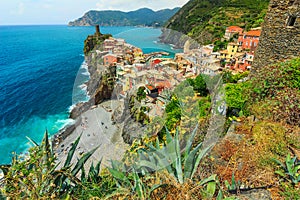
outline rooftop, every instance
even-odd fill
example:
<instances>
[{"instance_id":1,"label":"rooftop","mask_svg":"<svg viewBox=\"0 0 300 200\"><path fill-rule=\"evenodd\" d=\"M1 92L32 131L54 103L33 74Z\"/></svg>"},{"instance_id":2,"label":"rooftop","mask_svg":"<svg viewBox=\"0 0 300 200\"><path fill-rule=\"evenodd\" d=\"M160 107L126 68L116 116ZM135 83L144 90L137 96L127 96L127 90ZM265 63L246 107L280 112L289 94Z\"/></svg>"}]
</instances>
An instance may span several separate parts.
<instances>
[{"instance_id":1,"label":"rooftop","mask_svg":"<svg viewBox=\"0 0 300 200\"><path fill-rule=\"evenodd\" d=\"M225 29L229 31L238 30L243 30L241 27L237 26L230 26Z\"/></svg>"},{"instance_id":2,"label":"rooftop","mask_svg":"<svg viewBox=\"0 0 300 200\"><path fill-rule=\"evenodd\" d=\"M261 30L250 30L250 31L243 34L246 34L248 36L260 36L261 34Z\"/></svg>"}]
</instances>

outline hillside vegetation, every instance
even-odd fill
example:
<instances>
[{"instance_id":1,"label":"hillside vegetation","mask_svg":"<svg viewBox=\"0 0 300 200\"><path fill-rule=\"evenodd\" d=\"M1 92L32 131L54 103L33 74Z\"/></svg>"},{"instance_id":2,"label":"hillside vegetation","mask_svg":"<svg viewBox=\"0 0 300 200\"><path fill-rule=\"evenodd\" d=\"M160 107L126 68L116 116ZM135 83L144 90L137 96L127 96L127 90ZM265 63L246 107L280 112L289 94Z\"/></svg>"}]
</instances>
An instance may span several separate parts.
<instances>
[{"instance_id":1,"label":"hillside vegetation","mask_svg":"<svg viewBox=\"0 0 300 200\"><path fill-rule=\"evenodd\" d=\"M201 44L205 44L210 43L216 40L220 40L224 34L226 27L233 25L236 25L247 30L251 28L259 27L263 21L265 15L268 7L269 0L191 0L178 11L167 23L165 28L178 31L191 37ZM172 33L170 36L168 33L162 35L162 41L169 43L175 44L176 40L173 40Z\"/></svg>"},{"instance_id":2,"label":"hillside vegetation","mask_svg":"<svg viewBox=\"0 0 300 200\"><path fill-rule=\"evenodd\" d=\"M145 26L161 26L165 24L167 20L175 14L180 8L169 9L165 9L157 11L156 12L150 9L146 8L142 8L135 11L126 12L109 10L105 11L97 11L93 10L88 12L84 14L84 16L74 21L69 22L69 26L92 26L97 24L101 26L138 26L136 25Z\"/></svg>"},{"instance_id":3,"label":"hillside vegetation","mask_svg":"<svg viewBox=\"0 0 300 200\"><path fill-rule=\"evenodd\" d=\"M300 117L299 113L300 93L299 87L300 81L300 58L291 60L264 68L257 73L251 75L251 79L245 82L237 81L245 75L233 75L228 72L222 73L225 84L226 101L229 108L227 114L228 124L235 125L234 129L224 132L225 137L212 149L208 156L205 156L209 148L201 149L201 143L206 132L207 117L209 119L210 96L203 80L207 78L199 76L193 80L189 79L181 84L171 94L169 102L166 107L166 118L160 119L167 127L156 134L134 142L122 162L112 161L109 169L100 169L100 162L88 169L84 169L84 164L96 149L83 155L72 166L71 161L80 139L76 140L68 153L68 157L62 169L58 169L56 163L58 162L49 142L47 132L40 146L32 140L35 146L30 150L27 158L15 156L11 165L0 166L4 173L5 177L0 183L0 195L13 199L185 199L250 199L299 199L300 189L300 134ZM190 122L187 116L192 116L199 127L193 130L188 130ZM186 138L186 144L182 144L181 138Z\"/></svg>"}]
</instances>

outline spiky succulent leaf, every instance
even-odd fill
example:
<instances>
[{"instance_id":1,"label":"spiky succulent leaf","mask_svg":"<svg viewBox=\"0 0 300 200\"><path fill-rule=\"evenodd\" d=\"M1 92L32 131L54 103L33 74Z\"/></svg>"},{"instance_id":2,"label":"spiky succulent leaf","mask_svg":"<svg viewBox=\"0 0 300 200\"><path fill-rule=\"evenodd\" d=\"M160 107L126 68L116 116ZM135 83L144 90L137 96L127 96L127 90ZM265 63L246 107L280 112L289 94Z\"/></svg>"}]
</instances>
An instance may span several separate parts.
<instances>
[{"instance_id":1,"label":"spiky succulent leaf","mask_svg":"<svg viewBox=\"0 0 300 200\"><path fill-rule=\"evenodd\" d=\"M192 133L187 142L185 147L185 151L184 158L186 159L188 156L192 147L192 145L196 132L198 128L198 123L196 127L192 132Z\"/></svg>"},{"instance_id":2,"label":"spiky succulent leaf","mask_svg":"<svg viewBox=\"0 0 300 200\"><path fill-rule=\"evenodd\" d=\"M209 177L202 180L201 180L199 184L202 186L210 182L214 181L215 183L217 175L215 174L214 174Z\"/></svg>"},{"instance_id":3,"label":"spiky succulent leaf","mask_svg":"<svg viewBox=\"0 0 300 200\"><path fill-rule=\"evenodd\" d=\"M80 139L82 134L76 139L76 140L73 144L70 150L69 150L67 158L65 162L64 167L68 167L70 164L72 159L75 152Z\"/></svg>"},{"instance_id":4,"label":"spiky succulent leaf","mask_svg":"<svg viewBox=\"0 0 300 200\"><path fill-rule=\"evenodd\" d=\"M25 137L35 146L39 146L39 144L29 137L27 136Z\"/></svg>"},{"instance_id":5,"label":"spiky succulent leaf","mask_svg":"<svg viewBox=\"0 0 300 200\"><path fill-rule=\"evenodd\" d=\"M88 152L81 157L76 164L71 172L71 174L75 177L79 171L83 168L85 163L92 155L98 148L97 146L96 148L95 148L89 152Z\"/></svg>"}]
</instances>

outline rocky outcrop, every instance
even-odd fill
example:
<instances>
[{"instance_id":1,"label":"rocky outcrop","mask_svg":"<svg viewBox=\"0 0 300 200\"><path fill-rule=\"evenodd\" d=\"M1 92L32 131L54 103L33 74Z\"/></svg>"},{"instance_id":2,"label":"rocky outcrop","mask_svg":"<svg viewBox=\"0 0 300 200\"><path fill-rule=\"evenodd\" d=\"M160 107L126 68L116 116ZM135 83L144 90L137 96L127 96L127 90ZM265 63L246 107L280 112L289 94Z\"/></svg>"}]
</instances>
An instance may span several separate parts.
<instances>
[{"instance_id":1,"label":"rocky outcrop","mask_svg":"<svg viewBox=\"0 0 300 200\"><path fill-rule=\"evenodd\" d=\"M300 1L282 0L272 0L270 3L268 12L265 18L265 22L263 25L262 33L260 39L259 45L255 54L255 57L253 65L254 69L272 64L281 61L295 57L299 57L300 55L299 46L300 48Z\"/></svg>"},{"instance_id":2,"label":"rocky outcrop","mask_svg":"<svg viewBox=\"0 0 300 200\"><path fill-rule=\"evenodd\" d=\"M81 102L77 104L72 110L69 117L76 120L79 116L83 113L90 109L92 106L97 105L101 103L105 100L111 99L114 90L116 71L116 67L114 66L106 67L102 65L98 62L101 58L94 52L92 50L101 48L101 45L105 39L110 37L110 34L101 34L99 26L96 26L96 31L94 35L89 35L85 41L84 46L85 60L88 66L88 70L90 75L90 80L86 83L87 87L87 92L90 97L89 102Z\"/></svg>"},{"instance_id":3,"label":"rocky outcrop","mask_svg":"<svg viewBox=\"0 0 300 200\"><path fill-rule=\"evenodd\" d=\"M113 35L110 34L96 34L92 35L89 35L85 41L84 42L84 50L83 50L85 55L87 55L89 52L101 45L104 40L107 39Z\"/></svg>"},{"instance_id":4,"label":"rocky outcrop","mask_svg":"<svg viewBox=\"0 0 300 200\"><path fill-rule=\"evenodd\" d=\"M174 45L174 48L180 49L183 48L185 43L189 38L188 36L184 34L177 31L165 28L163 30L162 28L162 33L159 38L161 43L170 44Z\"/></svg>"},{"instance_id":5,"label":"rocky outcrop","mask_svg":"<svg viewBox=\"0 0 300 200\"><path fill-rule=\"evenodd\" d=\"M88 110L93 106L101 103L105 100L109 100L113 98L114 87L115 83L116 70L116 66L108 67L108 69L101 72L92 70L96 67L90 63L88 63L89 69L89 70L92 75L90 80L86 83L88 87L88 93L90 96L90 100L87 102L81 102L77 104L76 105L72 110L70 114L70 118L75 119ZM90 71L95 71L92 73Z\"/></svg>"},{"instance_id":6,"label":"rocky outcrop","mask_svg":"<svg viewBox=\"0 0 300 200\"><path fill-rule=\"evenodd\" d=\"M99 79L100 84L94 95L95 105L97 105L101 103L105 100L109 100L114 98L113 95L115 83L116 71L116 66L112 66L107 69L109 70L104 71L102 76L101 77L100 81Z\"/></svg>"}]
</instances>

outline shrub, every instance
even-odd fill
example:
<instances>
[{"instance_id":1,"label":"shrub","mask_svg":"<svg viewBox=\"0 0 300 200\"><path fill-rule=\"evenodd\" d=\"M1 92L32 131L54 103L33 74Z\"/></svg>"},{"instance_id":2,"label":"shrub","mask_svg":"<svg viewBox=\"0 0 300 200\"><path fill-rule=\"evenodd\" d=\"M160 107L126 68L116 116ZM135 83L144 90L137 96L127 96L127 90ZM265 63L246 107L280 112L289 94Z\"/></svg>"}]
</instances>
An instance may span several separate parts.
<instances>
[{"instance_id":1,"label":"shrub","mask_svg":"<svg viewBox=\"0 0 300 200\"><path fill-rule=\"evenodd\" d=\"M80 181L77 177L79 171L84 172L84 164L94 152L97 148L83 155L73 167L71 163L73 156L80 139L80 136L73 144L69 152L66 160L61 169L57 169L60 163L57 164L56 159L48 139L47 130L41 145L38 145L35 141L31 140L35 146L29 150L29 156L24 158L16 156L13 158L11 166L1 166L1 168L4 173L4 186L3 190L6 197L14 199L43 199L64 198L74 191L74 189L80 186ZM95 170L89 172L89 178L92 178L92 174Z\"/></svg>"},{"instance_id":2,"label":"shrub","mask_svg":"<svg viewBox=\"0 0 300 200\"><path fill-rule=\"evenodd\" d=\"M244 83L232 84L226 84L225 89L226 98L226 102L228 107L228 113L230 113L235 109L237 109L239 111L243 111L244 114L248 113L245 106L249 99L248 93L249 83L247 82Z\"/></svg>"}]
</instances>

